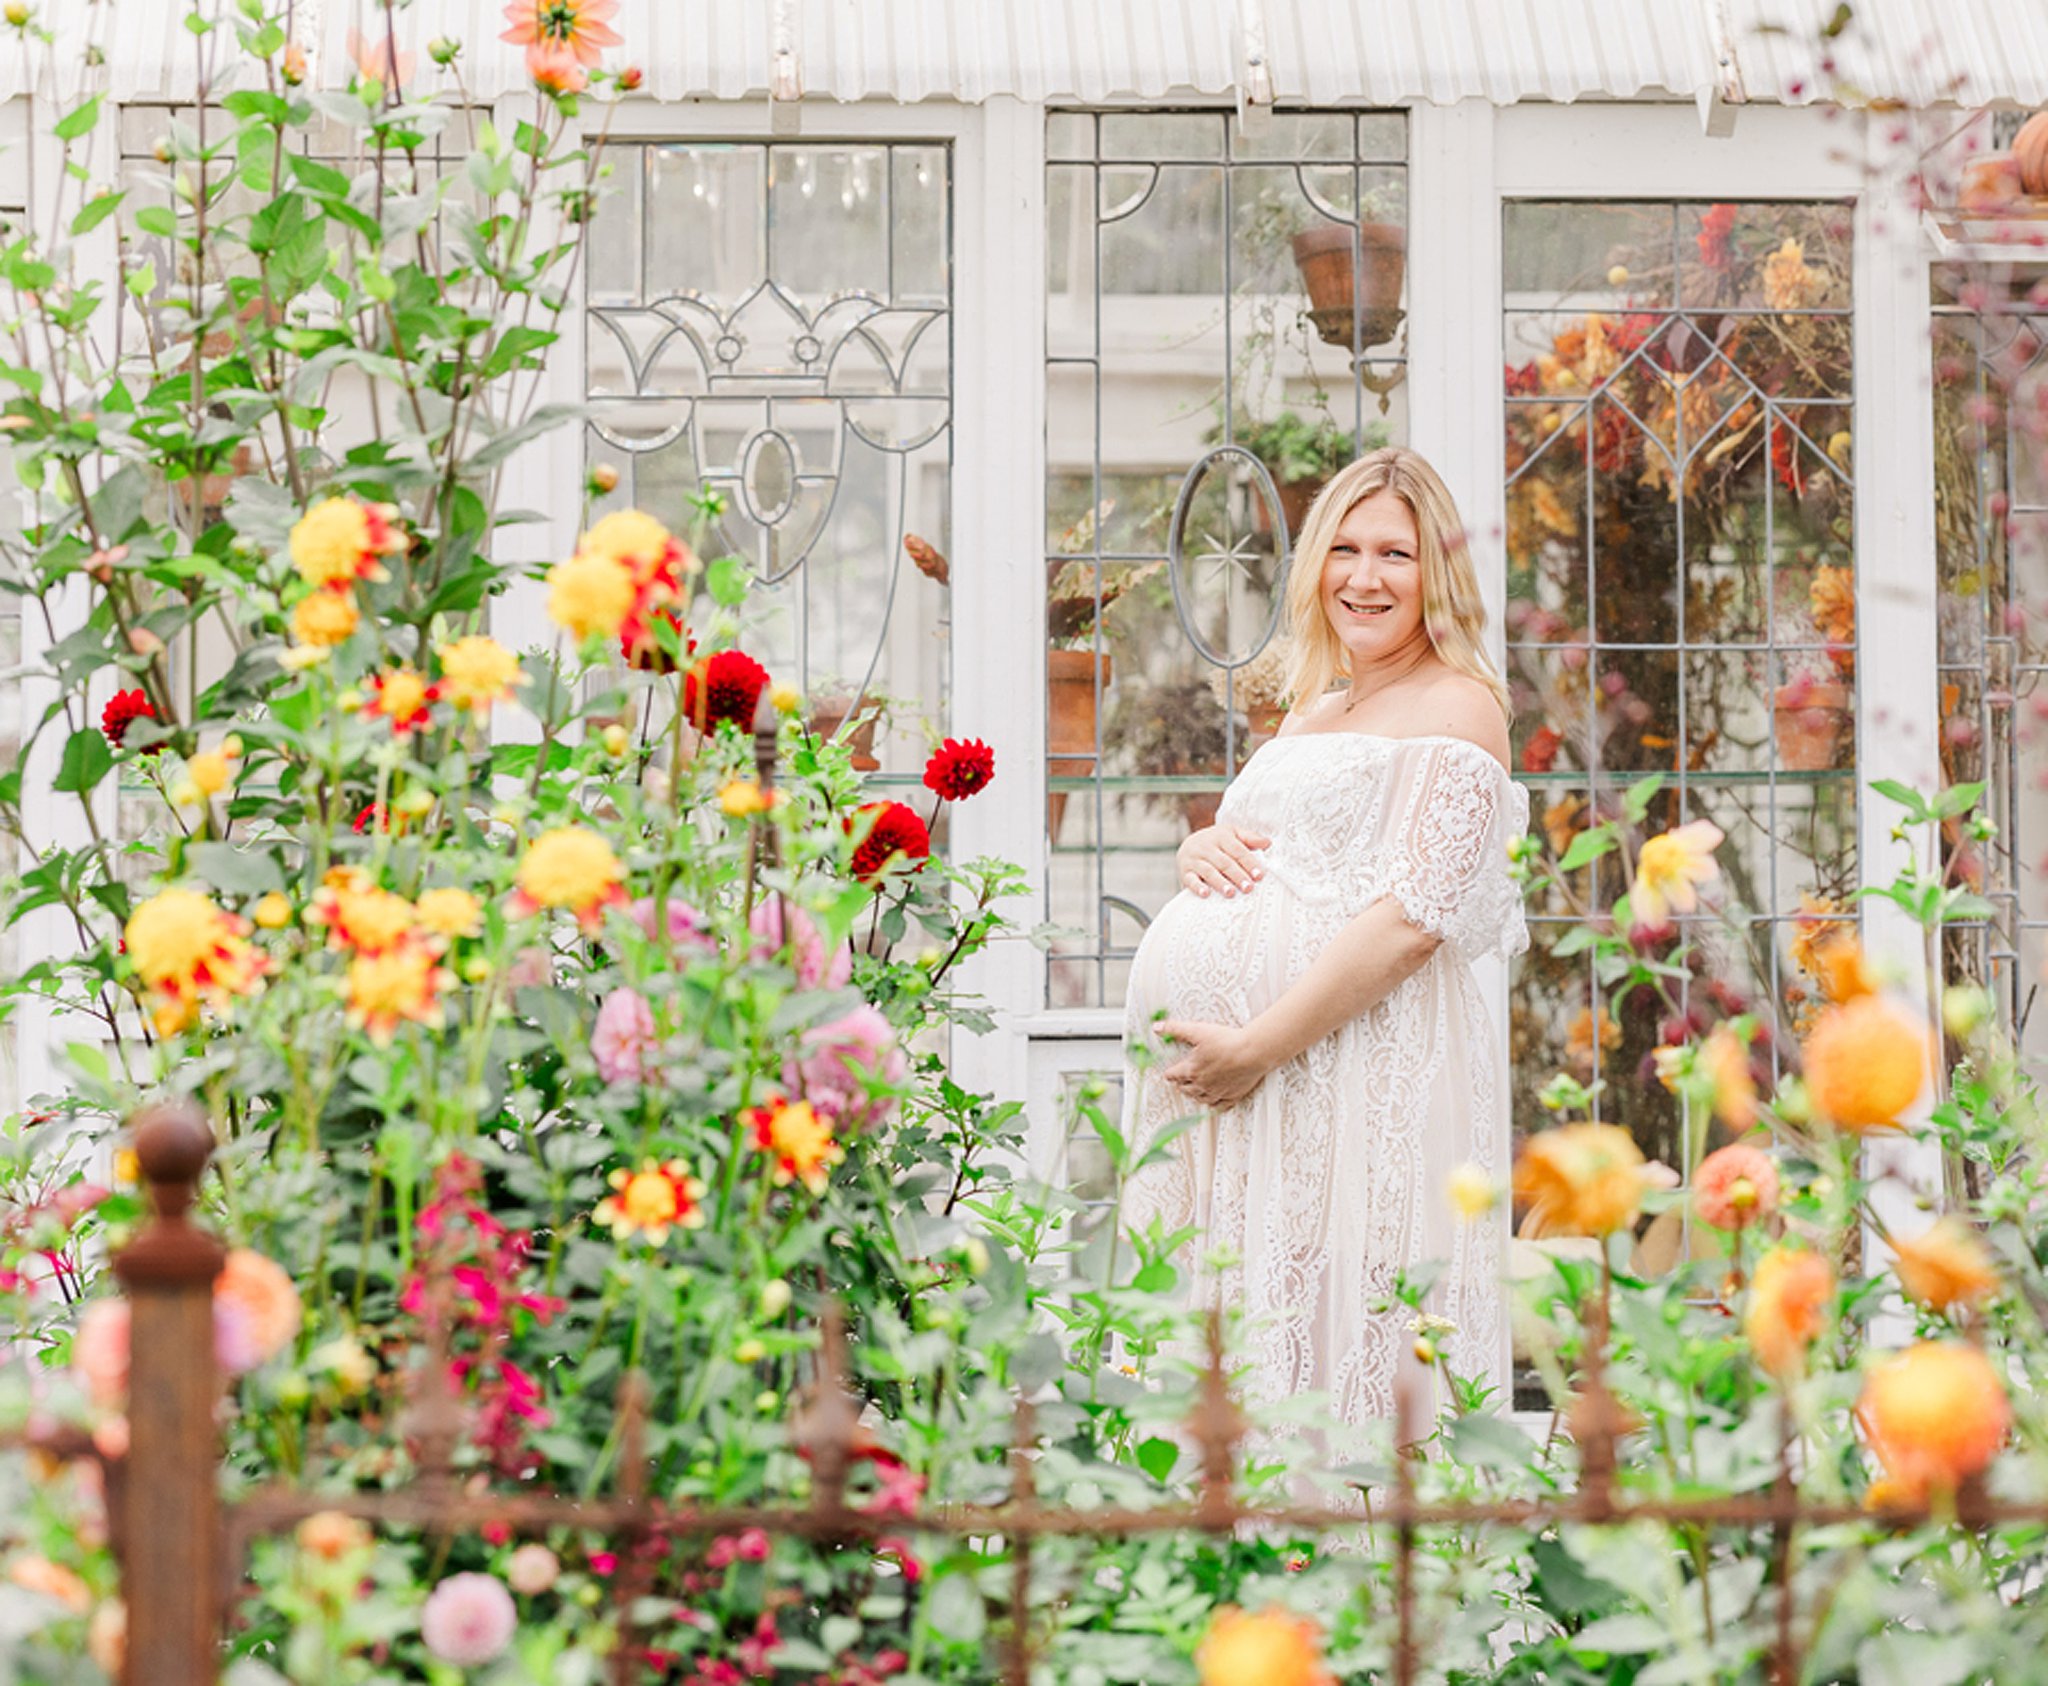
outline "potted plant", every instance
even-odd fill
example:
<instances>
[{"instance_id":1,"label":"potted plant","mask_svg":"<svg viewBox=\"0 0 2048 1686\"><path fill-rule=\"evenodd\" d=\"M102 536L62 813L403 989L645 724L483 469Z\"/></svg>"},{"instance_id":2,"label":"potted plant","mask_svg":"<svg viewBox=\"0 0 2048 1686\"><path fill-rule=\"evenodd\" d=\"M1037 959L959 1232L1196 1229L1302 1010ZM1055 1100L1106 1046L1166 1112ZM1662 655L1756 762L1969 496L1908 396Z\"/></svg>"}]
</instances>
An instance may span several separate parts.
<instances>
[{"instance_id":1,"label":"potted plant","mask_svg":"<svg viewBox=\"0 0 2048 1686\"><path fill-rule=\"evenodd\" d=\"M864 691L856 694L841 685L829 684L811 699L809 714L810 729L820 740L842 736L849 750L851 765L857 770L870 773L879 770L880 763L874 752L874 737L884 711L884 702Z\"/></svg>"},{"instance_id":2,"label":"potted plant","mask_svg":"<svg viewBox=\"0 0 2048 1686\"><path fill-rule=\"evenodd\" d=\"M1369 190L1361 200L1354 257L1354 227L1346 222L1323 222L1294 234L1291 243L1294 259L1310 301L1310 318L1325 342L1359 352L1390 341L1399 327L1405 270L1405 222L1399 189L1392 187ZM1354 308L1357 339L1354 345Z\"/></svg>"},{"instance_id":3,"label":"potted plant","mask_svg":"<svg viewBox=\"0 0 2048 1686\"><path fill-rule=\"evenodd\" d=\"M1285 687L1288 652L1284 639L1276 635L1249 661L1234 669L1214 668L1208 678L1209 689L1218 702L1242 712L1248 724L1250 740L1255 747L1276 735L1289 707Z\"/></svg>"},{"instance_id":4,"label":"potted plant","mask_svg":"<svg viewBox=\"0 0 2048 1686\"><path fill-rule=\"evenodd\" d=\"M1311 504L1329 477L1364 451L1378 448L1388 442L1385 424L1374 420L1366 426L1355 450L1353 431L1339 424L1327 411L1306 416L1292 409L1284 409L1265 421L1242 412L1232 418L1231 441L1252 452L1265 465L1275 484L1290 536L1299 533ZM1254 499L1254 517L1263 529L1267 514L1264 499ZM1204 438L1211 444L1221 443L1224 433L1219 421Z\"/></svg>"},{"instance_id":5,"label":"potted plant","mask_svg":"<svg viewBox=\"0 0 2048 1686\"><path fill-rule=\"evenodd\" d=\"M1212 703L1210 679L1182 678L1155 684L1128 684L1119 696L1112 736L1120 751L1129 755L1133 770L1143 775L1173 778L1216 777L1226 764L1225 715ZM1219 788L1150 792L1147 800L1181 811L1190 832L1213 824L1223 791Z\"/></svg>"}]
</instances>

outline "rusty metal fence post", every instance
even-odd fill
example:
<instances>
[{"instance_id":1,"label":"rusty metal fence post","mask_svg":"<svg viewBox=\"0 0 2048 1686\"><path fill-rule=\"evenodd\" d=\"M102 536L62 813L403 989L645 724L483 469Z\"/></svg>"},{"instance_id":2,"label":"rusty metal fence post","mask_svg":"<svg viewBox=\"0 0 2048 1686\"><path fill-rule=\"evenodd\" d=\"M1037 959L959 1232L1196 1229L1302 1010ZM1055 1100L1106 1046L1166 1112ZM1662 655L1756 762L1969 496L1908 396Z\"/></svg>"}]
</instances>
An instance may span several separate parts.
<instances>
[{"instance_id":1,"label":"rusty metal fence post","mask_svg":"<svg viewBox=\"0 0 2048 1686\"><path fill-rule=\"evenodd\" d=\"M213 1287L225 1257L221 1245L187 1217L215 1138L203 1112L191 1102L168 1102L145 1109L133 1121L135 1146L155 1214L112 1265L131 1302L129 1442L119 1499L127 1637L123 1686L211 1686L218 1676L221 1540L216 1409L221 1391L214 1350Z\"/></svg>"}]
</instances>

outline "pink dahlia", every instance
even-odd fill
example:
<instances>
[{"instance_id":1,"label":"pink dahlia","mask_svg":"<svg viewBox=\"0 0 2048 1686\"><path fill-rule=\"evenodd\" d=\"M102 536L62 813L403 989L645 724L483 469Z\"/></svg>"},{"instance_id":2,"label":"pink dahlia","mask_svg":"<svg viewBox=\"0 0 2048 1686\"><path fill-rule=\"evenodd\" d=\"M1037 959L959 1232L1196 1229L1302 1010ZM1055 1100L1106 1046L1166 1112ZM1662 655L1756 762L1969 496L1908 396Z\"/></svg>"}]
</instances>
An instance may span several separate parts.
<instances>
[{"instance_id":1,"label":"pink dahlia","mask_svg":"<svg viewBox=\"0 0 2048 1686\"><path fill-rule=\"evenodd\" d=\"M891 1025L873 1005L864 1003L839 1018L806 1033L800 1050L799 1069L802 1093L816 1108L831 1113L844 1128L856 1128L880 1120L894 1104L893 1096L873 1092L902 1083L908 1067Z\"/></svg>"},{"instance_id":2,"label":"pink dahlia","mask_svg":"<svg viewBox=\"0 0 2048 1686\"><path fill-rule=\"evenodd\" d=\"M493 1575L471 1572L447 1577L437 1585L421 1611L421 1633L428 1650L440 1660L460 1666L478 1666L496 1660L510 1644L516 1624L516 1610L510 1591Z\"/></svg>"},{"instance_id":3,"label":"pink dahlia","mask_svg":"<svg viewBox=\"0 0 2048 1686\"><path fill-rule=\"evenodd\" d=\"M629 987L612 990L600 1005L590 1045L601 1075L607 1083L641 1080L643 1073L643 1056L656 1041L656 1028L651 1008L645 999Z\"/></svg>"},{"instance_id":4,"label":"pink dahlia","mask_svg":"<svg viewBox=\"0 0 2048 1686\"><path fill-rule=\"evenodd\" d=\"M803 908L791 906L788 913L798 987L802 989L836 989L844 986L850 978L852 963L851 949L843 943L829 947L814 920ZM783 899L771 896L755 907L750 918L750 929L759 941L756 945L757 958L779 952L784 946L782 927Z\"/></svg>"}]
</instances>

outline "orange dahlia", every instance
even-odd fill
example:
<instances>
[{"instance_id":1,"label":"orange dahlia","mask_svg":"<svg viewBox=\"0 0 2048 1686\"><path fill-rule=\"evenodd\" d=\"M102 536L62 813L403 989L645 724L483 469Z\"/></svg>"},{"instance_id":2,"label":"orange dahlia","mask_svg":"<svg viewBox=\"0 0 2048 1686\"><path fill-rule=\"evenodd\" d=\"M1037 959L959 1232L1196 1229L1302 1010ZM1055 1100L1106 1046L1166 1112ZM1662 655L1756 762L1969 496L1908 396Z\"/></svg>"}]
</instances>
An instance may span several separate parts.
<instances>
[{"instance_id":1,"label":"orange dahlia","mask_svg":"<svg viewBox=\"0 0 2048 1686\"><path fill-rule=\"evenodd\" d=\"M1817 1111L1835 1126L1852 1132L1897 1127L1899 1117L1919 1095L1926 1067L1924 1025L1878 996L1865 994L1829 1007L1820 1016L1806 1042L1804 1056L1807 1089Z\"/></svg>"},{"instance_id":2,"label":"orange dahlia","mask_svg":"<svg viewBox=\"0 0 2048 1686\"><path fill-rule=\"evenodd\" d=\"M1717 1228L1736 1231L1768 1219L1777 1207L1779 1184L1774 1163L1768 1155L1752 1146L1736 1142L1705 1157L1694 1174L1693 1192L1694 1206L1702 1220Z\"/></svg>"},{"instance_id":3,"label":"orange dahlia","mask_svg":"<svg viewBox=\"0 0 2048 1686\"><path fill-rule=\"evenodd\" d=\"M1972 1307L1995 1295L2001 1286L2000 1275L1977 1232L1959 1216L1944 1215L1922 1234L1905 1241L1894 1241L1893 1270L1907 1296L1933 1310L1948 1311L1958 1306Z\"/></svg>"},{"instance_id":4,"label":"orange dahlia","mask_svg":"<svg viewBox=\"0 0 2048 1686\"><path fill-rule=\"evenodd\" d=\"M1194 1657L1201 1686L1333 1686L1333 1677L1322 1663L1322 1632L1314 1621L1276 1604L1254 1614L1230 1605L1216 1611Z\"/></svg>"},{"instance_id":5,"label":"orange dahlia","mask_svg":"<svg viewBox=\"0 0 2048 1686\"><path fill-rule=\"evenodd\" d=\"M1743 1331L1760 1366L1779 1380L1794 1380L1804 1369L1806 1349L1825 1327L1825 1312L1835 1293L1835 1278L1827 1261L1816 1252L1789 1245L1775 1248L1762 1257L1753 1276L1743 1320Z\"/></svg>"},{"instance_id":6,"label":"orange dahlia","mask_svg":"<svg viewBox=\"0 0 2048 1686\"><path fill-rule=\"evenodd\" d=\"M1725 834L1710 821L1697 820L1646 840L1638 855L1635 878L1629 896L1632 927L1653 928L1667 924L1672 915L1696 911L1699 887L1718 878L1718 867L1713 857Z\"/></svg>"},{"instance_id":7,"label":"orange dahlia","mask_svg":"<svg viewBox=\"0 0 2048 1686\"><path fill-rule=\"evenodd\" d=\"M748 1109L747 1120L753 1131L756 1148L769 1155L773 1163L773 1180L778 1186L799 1180L814 1194L821 1194L829 1181L830 1168L844 1160L844 1148L834 1139L829 1121L819 1116L808 1100L791 1102L778 1097L765 1105Z\"/></svg>"},{"instance_id":8,"label":"orange dahlia","mask_svg":"<svg viewBox=\"0 0 2048 1686\"><path fill-rule=\"evenodd\" d=\"M1855 1415L1888 1477L1883 1496L1893 1502L1923 1502L1934 1491L1951 1493L1964 1481L1984 1471L2004 1442L2011 1425L2011 1408L2000 1374L1983 1352L1963 1342L1922 1342L1875 1365L1867 1375Z\"/></svg>"},{"instance_id":9,"label":"orange dahlia","mask_svg":"<svg viewBox=\"0 0 2048 1686\"><path fill-rule=\"evenodd\" d=\"M306 911L306 923L327 929L329 948L375 954L391 948L410 937L418 920L416 910L409 900L376 884L361 867L345 866L329 869Z\"/></svg>"},{"instance_id":10,"label":"orange dahlia","mask_svg":"<svg viewBox=\"0 0 2048 1686\"><path fill-rule=\"evenodd\" d=\"M649 1159L636 1171L614 1170L608 1179L613 1192L601 1200L592 1213L595 1221L610 1228L616 1241L626 1241L638 1233L656 1247L664 1243L672 1230L701 1228L706 1218L700 1204L707 1189L679 1160L662 1163Z\"/></svg>"},{"instance_id":11,"label":"orange dahlia","mask_svg":"<svg viewBox=\"0 0 2048 1686\"><path fill-rule=\"evenodd\" d=\"M1605 1124L1583 1123L1559 1126L1527 1137L1515 1165L1514 1192L1530 1209L1521 1233L1532 1238L1566 1235L1603 1235L1631 1224L1650 1181L1641 1152L1625 1130Z\"/></svg>"},{"instance_id":12,"label":"orange dahlia","mask_svg":"<svg viewBox=\"0 0 2048 1686\"><path fill-rule=\"evenodd\" d=\"M587 930L601 926L605 906L627 900L623 883L625 869L604 837L587 827L570 825L543 832L528 848L517 870L516 889L510 903L514 915L524 917L549 909L569 910Z\"/></svg>"},{"instance_id":13,"label":"orange dahlia","mask_svg":"<svg viewBox=\"0 0 2048 1686\"><path fill-rule=\"evenodd\" d=\"M350 962L346 979L346 1015L349 1022L363 1029L378 1047L389 1046L400 1024L410 1022L437 1029L444 1023L443 993L454 984L453 974L439 964L438 947L419 940L407 940L377 952L358 952Z\"/></svg>"}]
</instances>

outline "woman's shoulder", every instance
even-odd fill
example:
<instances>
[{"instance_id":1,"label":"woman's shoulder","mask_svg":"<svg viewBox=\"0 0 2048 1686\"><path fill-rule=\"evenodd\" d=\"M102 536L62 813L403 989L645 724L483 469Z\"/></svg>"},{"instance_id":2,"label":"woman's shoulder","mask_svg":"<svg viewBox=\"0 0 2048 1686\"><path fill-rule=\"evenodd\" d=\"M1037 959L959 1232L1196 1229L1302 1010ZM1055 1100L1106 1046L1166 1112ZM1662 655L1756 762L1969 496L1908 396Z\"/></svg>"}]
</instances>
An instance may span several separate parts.
<instances>
[{"instance_id":1,"label":"woman's shoulder","mask_svg":"<svg viewBox=\"0 0 2048 1686\"><path fill-rule=\"evenodd\" d=\"M1506 717L1492 690L1476 678L1448 670L1420 686L1413 702L1414 736L1432 740L1459 740L1485 752L1506 771L1509 766L1510 747Z\"/></svg>"}]
</instances>

